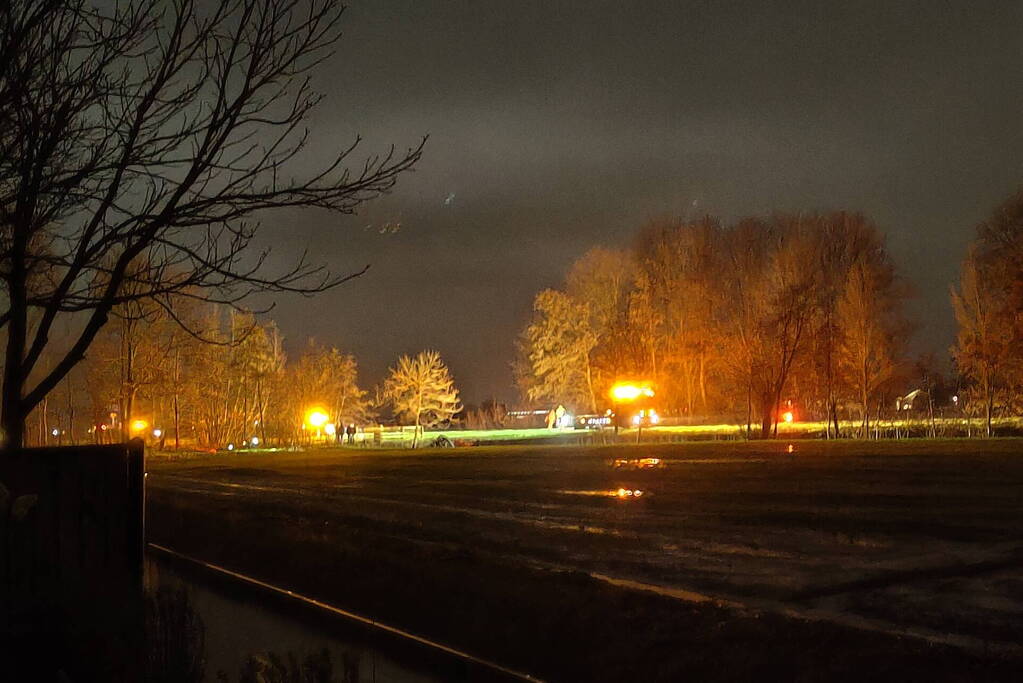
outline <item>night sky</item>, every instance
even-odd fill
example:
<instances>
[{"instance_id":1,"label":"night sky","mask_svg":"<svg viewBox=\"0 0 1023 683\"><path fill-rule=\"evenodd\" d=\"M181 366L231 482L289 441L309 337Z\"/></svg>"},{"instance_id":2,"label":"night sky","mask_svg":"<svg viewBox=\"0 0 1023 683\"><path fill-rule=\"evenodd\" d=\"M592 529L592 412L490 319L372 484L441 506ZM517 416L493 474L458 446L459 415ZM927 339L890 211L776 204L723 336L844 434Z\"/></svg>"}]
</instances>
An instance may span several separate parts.
<instances>
[{"instance_id":1,"label":"night sky","mask_svg":"<svg viewBox=\"0 0 1023 683\"><path fill-rule=\"evenodd\" d=\"M294 353L309 335L352 352L361 364L363 385L371 388L400 354L435 347L448 362L466 400L515 399L509 364L536 291L560 284L570 262L595 244L627 245L637 228L655 216L712 214L725 218L781 211L845 209L865 212L884 229L894 257L917 291L912 307L919 325L914 348L944 353L954 338L948 292L976 223L1023 181L1023 3L1009 1L703 2L540 2L363 0L352 4L344 18L345 34L337 55L319 71L315 86L327 96L311 121L316 160L361 133L363 155L430 136L422 162L389 196L364 207L358 216L340 218L316 212L277 212L263 217L266 234L280 256L305 246L337 271L373 266L360 280L312 299L281 298L274 313Z\"/></svg>"}]
</instances>

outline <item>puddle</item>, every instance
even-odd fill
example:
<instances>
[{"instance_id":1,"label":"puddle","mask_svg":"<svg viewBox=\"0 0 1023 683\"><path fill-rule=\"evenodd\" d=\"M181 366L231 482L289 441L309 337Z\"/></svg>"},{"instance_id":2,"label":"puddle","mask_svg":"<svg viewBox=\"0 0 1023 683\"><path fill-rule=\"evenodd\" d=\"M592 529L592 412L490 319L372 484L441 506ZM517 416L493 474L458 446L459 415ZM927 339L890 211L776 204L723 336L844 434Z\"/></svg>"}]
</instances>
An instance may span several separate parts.
<instances>
[{"instance_id":1,"label":"puddle","mask_svg":"<svg viewBox=\"0 0 1023 683\"><path fill-rule=\"evenodd\" d=\"M616 469L659 469L663 468L667 465L662 458L649 457L647 458L625 459L615 459L611 462L611 466Z\"/></svg>"},{"instance_id":2,"label":"puddle","mask_svg":"<svg viewBox=\"0 0 1023 683\"><path fill-rule=\"evenodd\" d=\"M638 488L621 487L616 489L606 490L602 489L598 490L558 490L558 493L565 495L591 496L594 497L608 497L623 500L634 500L649 496L652 493L648 489Z\"/></svg>"}]
</instances>

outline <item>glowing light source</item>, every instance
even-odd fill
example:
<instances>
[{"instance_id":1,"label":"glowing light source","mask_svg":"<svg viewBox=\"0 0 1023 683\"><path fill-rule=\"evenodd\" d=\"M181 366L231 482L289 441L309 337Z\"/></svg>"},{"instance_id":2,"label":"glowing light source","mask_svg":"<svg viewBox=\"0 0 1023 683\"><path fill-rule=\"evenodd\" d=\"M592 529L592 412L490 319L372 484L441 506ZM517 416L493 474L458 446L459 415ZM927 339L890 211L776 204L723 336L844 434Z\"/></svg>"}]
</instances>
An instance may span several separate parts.
<instances>
[{"instance_id":1,"label":"glowing light source","mask_svg":"<svg viewBox=\"0 0 1023 683\"><path fill-rule=\"evenodd\" d=\"M233 443L229 443L227 447L228 452L229 451L233 451L234 449L234 445Z\"/></svg>"},{"instance_id":2,"label":"glowing light source","mask_svg":"<svg viewBox=\"0 0 1023 683\"><path fill-rule=\"evenodd\" d=\"M318 409L313 409L306 414L306 422L311 426L315 428L321 428L326 424L329 418L325 413Z\"/></svg>"},{"instance_id":3,"label":"glowing light source","mask_svg":"<svg viewBox=\"0 0 1023 683\"><path fill-rule=\"evenodd\" d=\"M616 384L611 389L611 395L615 400L622 401L627 401L634 400L642 394L642 388L632 384Z\"/></svg>"},{"instance_id":4,"label":"glowing light source","mask_svg":"<svg viewBox=\"0 0 1023 683\"><path fill-rule=\"evenodd\" d=\"M59 434L59 430L55 428L51 431L51 435L55 437L57 437Z\"/></svg>"},{"instance_id":5,"label":"glowing light source","mask_svg":"<svg viewBox=\"0 0 1023 683\"><path fill-rule=\"evenodd\" d=\"M154 438L155 438L159 439L162 435L163 433L161 429L157 428L158 429L154 429L152 433Z\"/></svg>"},{"instance_id":6,"label":"glowing light source","mask_svg":"<svg viewBox=\"0 0 1023 683\"><path fill-rule=\"evenodd\" d=\"M139 419L132 422L131 426L132 430L137 432L144 430L148 427L148 423L144 420Z\"/></svg>"},{"instance_id":7,"label":"glowing light source","mask_svg":"<svg viewBox=\"0 0 1023 683\"><path fill-rule=\"evenodd\" d=\"M260 441L258 437L253 436L250 440L251 445L254 447L258 446L260 443Z\"/></svg>"},{"instance_id":8,"label":"glowing light source","mask_svg":"<svg viewBox=\"0 0 1023 683\"><path fill-rule=\"evenodd\" d=\"M336 425L333 423L328 423L324 425L324 432L329 436L334 436L336 433Z\"/></svg>"},{"instance_id":9,"label":"glowing light source","mask_svg":"<svg viewBox=\"0 0 1023 683\"><path fill-rule=\"evenodd\" d=\"M784 422L788 423L792 423L794 420L794 415L792 411L787 411L782 415Z\"/></svg>"}]
</instances>

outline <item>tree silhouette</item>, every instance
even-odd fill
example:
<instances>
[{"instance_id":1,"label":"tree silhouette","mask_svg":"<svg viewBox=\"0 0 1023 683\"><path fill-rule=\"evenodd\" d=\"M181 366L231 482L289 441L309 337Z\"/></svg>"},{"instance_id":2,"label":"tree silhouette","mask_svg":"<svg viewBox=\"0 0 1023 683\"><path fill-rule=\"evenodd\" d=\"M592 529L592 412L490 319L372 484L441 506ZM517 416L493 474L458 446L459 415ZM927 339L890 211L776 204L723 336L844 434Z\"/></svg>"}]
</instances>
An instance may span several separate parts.
<instances>
[{"instance_id":1,"label":"tree silhouette","mask_svg":"<svg viewBox=\"0 0 1023 683\"><path fill-rule=\"evenodd\" d=\"M0 312L6 336L1 423L9 448L22 444L25 417L83 357L115 306L137 300L152 302L174 315L174 301L183 297L237 305L255 292L317 293L357 275L336 275L300 256L283 272L269 273L264 266L269 251L256 246L259 212L282 207L311 207L344 214L385 191L418 160L423 146L353 161L358 138L316 168L303 154L310 137L304 123L321 98L311 89L310 76L336 46L343 7L337 0L228 0L211 4L192 0L130 0L99 11L83 0L8 0L0 10L0 273L6 305ZM46 369L36 368L58 321L72 318L74 331ZM298 167L315 169L296 177Z\"/></svg>"}]
</instances>

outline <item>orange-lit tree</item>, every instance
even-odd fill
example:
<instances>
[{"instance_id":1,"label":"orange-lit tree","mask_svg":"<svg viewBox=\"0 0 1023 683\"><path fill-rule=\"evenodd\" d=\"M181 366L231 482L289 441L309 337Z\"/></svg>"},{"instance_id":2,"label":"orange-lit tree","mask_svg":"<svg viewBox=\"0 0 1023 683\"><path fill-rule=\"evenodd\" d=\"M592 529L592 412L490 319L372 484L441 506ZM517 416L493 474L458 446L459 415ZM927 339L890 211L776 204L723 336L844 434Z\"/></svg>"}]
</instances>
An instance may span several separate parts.
<instances>
[{"instance_id":1,"label":"orange-lit tree","mask_svg":"<svg viewBox=\"0 0 1023 683\"><path fill-rule=\"evenodd\" d=\"M413 449L419 444L420 429L450 424L452 418L462 410L462 405L449 370L442 360L439 353L431 350L421 352L414 357L402 356L391 370L383 385L382 398L390 404L398 417L412 423L415 427Z\"/></svg>"}]
</instances>

